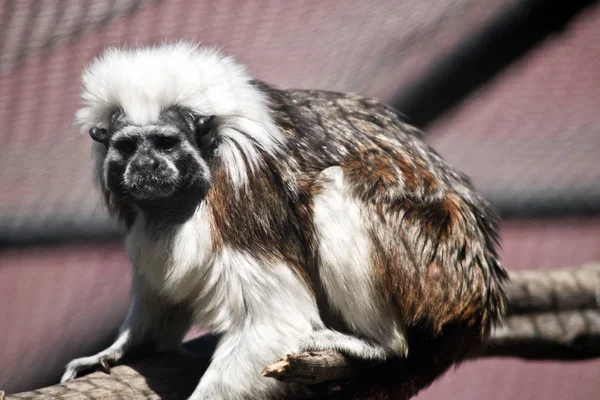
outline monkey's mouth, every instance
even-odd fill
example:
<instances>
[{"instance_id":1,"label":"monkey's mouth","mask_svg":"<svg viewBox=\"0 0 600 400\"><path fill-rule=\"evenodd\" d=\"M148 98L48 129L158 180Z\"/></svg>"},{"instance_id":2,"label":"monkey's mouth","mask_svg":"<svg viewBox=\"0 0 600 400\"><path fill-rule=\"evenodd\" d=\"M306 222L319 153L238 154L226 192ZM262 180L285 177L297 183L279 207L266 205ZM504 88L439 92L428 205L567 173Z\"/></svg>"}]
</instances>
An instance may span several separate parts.
<instances>
[{"instance_id":1,"label":"monkey's mouth","mask_svg":"<svg viewBox=\"0 0 600 400\"><path fill-rule=\"evenodd\" d=\"M129 194L136 199L141 200L164 198L173 194L178 188L179 179L174 176L162 176L162 174L136 174L125 179L124 186Z\"/></svg>"}]
</instances>

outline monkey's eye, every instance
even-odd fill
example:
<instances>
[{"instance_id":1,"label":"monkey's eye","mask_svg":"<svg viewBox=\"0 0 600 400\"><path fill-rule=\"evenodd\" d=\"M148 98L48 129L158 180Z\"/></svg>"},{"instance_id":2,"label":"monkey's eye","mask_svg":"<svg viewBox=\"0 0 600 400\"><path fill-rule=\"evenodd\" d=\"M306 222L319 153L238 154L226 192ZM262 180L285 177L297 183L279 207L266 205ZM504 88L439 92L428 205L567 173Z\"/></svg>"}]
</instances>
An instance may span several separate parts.
<instances>
[{"instance_id":1,"label":"monkey's eye","mask_svg":"<svg viewBox=\"0 0 600 400\"><path fill-rule=\"evenodd\" d=\"M160 150L171 150L176 147L179 143L179 138L171 136L160 136L156 138L155 137L154 143L155 147Z\"/></svg>"},{"instance_id":2,"label":"monkey's eye","mask_svg":"<svg viewBox=\"0 0 600 400\"><path fill-rule=\"evenodd\" d=\"M114 147L121 152L128 155L133 153L136 151L137 147L137 143L133 140L126 139L124 140L120 140L114 143Z\"/></svg>"}]
</instances>

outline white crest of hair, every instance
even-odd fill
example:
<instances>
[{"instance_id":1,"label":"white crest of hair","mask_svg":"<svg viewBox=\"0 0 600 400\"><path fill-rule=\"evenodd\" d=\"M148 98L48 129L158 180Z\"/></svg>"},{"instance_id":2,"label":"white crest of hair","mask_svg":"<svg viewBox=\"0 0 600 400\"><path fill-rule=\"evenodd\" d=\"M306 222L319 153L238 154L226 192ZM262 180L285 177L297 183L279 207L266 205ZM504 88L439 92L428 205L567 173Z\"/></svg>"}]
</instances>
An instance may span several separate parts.
<instances>
[{"instance_id":1,"label":"white crest of hair","mask_svg":"<svg viewBox=\"0 0 600 400\"><path fill-rule=\"evenodd\" d=\"M314 222L318 238L319 264L319 274L331 305L344 320L350 330L398 354L405 354L407 349L403 327L390 304L384 302L382 293L378 292L370 255L372 250L371 242L364 222L368 219L367 211L349 192L344 179L343 170L339 167L330 167L323 171L320 177L325 181L322 192L316 195L314 201Z\"/></svg>"},{"instance_id":2,"label":"white crest of hair","mask_svg":"<svg viewBox=\"0 0 600 400\"><path fill-rule=\"evenodd\" d=\"M155 123L164 108L177 105L188 108L199 115L215 115L222 123L217 135L224 139L219 152L231 180L236 186L245 185L247 181L246 161L251 170L261 163L259 149L272 154L277 153L284 140L284 136L272 119L266 96L251 83L252 78L244 66L216 49L204 47L187 41L177 41L154 46L126 48L110 48L91 62L82 75L83 90L81 95L84 105L76 112L75 123L81 126L82 134L94 126L107 127L111 111L120 107L134 124L143 125Z\"/></svg>"}]
</instances>

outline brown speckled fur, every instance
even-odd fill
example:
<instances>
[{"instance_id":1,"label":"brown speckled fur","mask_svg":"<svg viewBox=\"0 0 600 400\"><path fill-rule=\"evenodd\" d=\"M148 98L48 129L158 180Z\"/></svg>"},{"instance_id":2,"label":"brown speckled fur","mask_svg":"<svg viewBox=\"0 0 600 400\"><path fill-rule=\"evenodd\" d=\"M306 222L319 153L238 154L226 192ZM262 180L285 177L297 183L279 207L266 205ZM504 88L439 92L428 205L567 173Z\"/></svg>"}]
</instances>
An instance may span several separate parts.
<instances>
[{"instance_id":1,"label":"brown speckled fur","mask_svg":"<svg viewBox=\"0 0 600 400\"><path fill-rule=\"evenodd\" d=\"M501 316L505 302L502 286L506 274L497 257L497 217L486 201L473 191L468 179L449 165L432 149L422 142L420 131L402 122L394 110L373 100L354 95L317 91L293 90L279 91L260 83L261 88L270 96L274 117L285 130L289 140L288 150L297 164L297 173L305 179L301 187L307 194L305 208L310 211L310 201L319 190L319 182L306 182L306 177L314 176L327 167L341 165L353 195L374 216L366 221L374 247L371 267L377 277L382 297L396 306L399 313L407 320L409 341L409 357L367 369L363 378L347 386L338 396L354 393L353 398L387 399L407 397L427 386L451 365L461 361L469 350L486 339L491 324Z\"/></svg>"}]
</instances>

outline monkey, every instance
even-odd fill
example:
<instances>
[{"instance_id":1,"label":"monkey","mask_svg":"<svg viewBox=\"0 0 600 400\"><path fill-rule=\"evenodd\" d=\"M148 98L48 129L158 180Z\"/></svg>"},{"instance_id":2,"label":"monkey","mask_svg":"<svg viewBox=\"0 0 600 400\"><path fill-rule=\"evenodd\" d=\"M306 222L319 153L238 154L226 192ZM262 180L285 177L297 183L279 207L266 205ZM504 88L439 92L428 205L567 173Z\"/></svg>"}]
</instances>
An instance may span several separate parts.
<instances>
[{"instance_id":1,"label":"monkey","mask_svg":"<svg viewBox=\"0 0 600 400\"><path fill-rule=\"evenodd\" d=\"M68 364L61 381L69 381L90 368L114 365L138 346L150 344L160 351L178 349L190 325L198 323L219 337L217 347L190 400L308 398L316 395L310 387L263 377L260 370L287 354L307 351L336 350L356 361L366 373L350 385L355 398L389 398L424 388L487 339L491 328L502 316L506 301L504 290L507 275L498 257L498 217L492 206L473 187L469 180L424 142L422 132L404 121L399 112L377 100L355 94L303 89L280 89L253 77L242 63L217 49L181 39L148 46L106 48L82 72L82 105L75 114L75 124L92 138L95 182L111 215L126 228L125 247L132 263L131 304L115 341L108 348L92 356L75 359Z\"/></svg>"}]
</instances>

